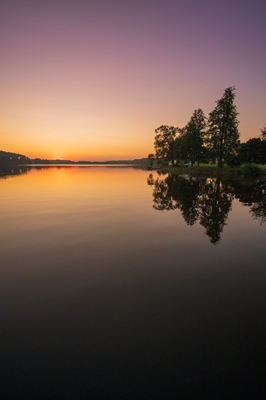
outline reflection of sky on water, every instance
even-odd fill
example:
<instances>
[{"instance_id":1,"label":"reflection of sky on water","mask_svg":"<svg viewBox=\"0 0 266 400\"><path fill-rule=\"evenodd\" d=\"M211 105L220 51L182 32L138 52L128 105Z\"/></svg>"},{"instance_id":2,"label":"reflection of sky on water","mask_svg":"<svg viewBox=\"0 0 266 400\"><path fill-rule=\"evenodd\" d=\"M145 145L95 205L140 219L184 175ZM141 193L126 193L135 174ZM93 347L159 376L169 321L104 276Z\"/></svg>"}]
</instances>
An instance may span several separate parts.
<instances>
[{"instance_id":1,"label":"reflection of sky on water","mask_svg":"<svg viewBox=\"0 0 266 400\"><path fill-rule=\"evenodd\" d=\"M46 395L51 384L67 396L78 384L99 398L105 398L101 390L113 391L118 395L128 391L138 396L146 390L150 393L160 390L156 376L160 376L163 387L174 387L177 381L189 385L192 374L198 393L209 387L206 376L222 388L224 371L239 383L247 371L254 370L254 359L259 355L265 311L265 256L265 227L251 217L250 208L234 199L218 246L213 246L204 233L204 228L198 221L192 226L187 225L179 210L158 213L152 206L153 188L147 185L147 171L128 169L49 168L2 181L0 202L1 212L0 249L1 259L0 276L2 300L0 307L5 360L9 360L6 368L5 381L8 388L22 387L34 398L40 398L39 387ZM11 377L18 384L11 386ZM121 382L127 382L125 392Z\"/></svg>"},{"instance_id":2,"label":"reflection of sky on water","mask_svg":"<svg viewBox=\"0 0 266 400\"><path fill-rule=\"evenodd\" d=\"M76 273L73 267L80 269L94 279L104 281L114 268L123 270L126 276L131 269L190 268L199 268L203 265L211 265L225 268L229 265L248 265L256 261L257 265L263 265L264 253L265 227L251 217L250 209L235 200L227 206L221 241L218 246L212 247L204 234L205 229L198 220L192 227L187 225L179 210L159 213L152 208L151 189L145 182L147 172L128 169L111 170L107 168L103 169L62 168L58 169L50 168L42 171L34 170L26 176L19 177L15 180L8 180L1 196L1 207L2 211L1 226L0 249L4 263L1 271L12 281L14 274L43 274L45 270L51 274L57 274L58 270L66 272L71 276ZM82 275L75 280L83 279ZM188 193L183 196L184 201Z\"/></svg>"},{"instance_id":3,"label":"reflection of sky on water","mask_svg":"<svg viewBox=\"0 0 266 400\"><path fill-rule=\"evenodd\" d=\"M266 219L266 180L263 178L258 178L252 181L248 181L243 178L229 178L211 177L213 178L191 177L187 174L179 175L162 175L159 171L157 175L149 174L147 180L147 184L153 187L153 209L160 211L171 211L179 209L187 225L192 226L198 221L205 229L205 234L210 238L210 242L217 245L221 240L221 236L224 229L228 222L228 216L232 209L233 200L238 199L242 204L250 206L250 211L252 218L258 220L263 226Z\"/></svg>"}]
</instances>

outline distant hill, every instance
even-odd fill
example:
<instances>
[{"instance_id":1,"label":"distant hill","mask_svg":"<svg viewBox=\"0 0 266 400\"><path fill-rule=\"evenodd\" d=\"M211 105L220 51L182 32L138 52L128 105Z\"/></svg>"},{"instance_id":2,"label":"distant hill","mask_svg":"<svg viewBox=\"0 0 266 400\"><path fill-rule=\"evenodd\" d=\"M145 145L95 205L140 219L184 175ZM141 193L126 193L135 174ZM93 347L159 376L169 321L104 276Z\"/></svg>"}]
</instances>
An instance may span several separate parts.
<instances>
[{"instance_id":1,"label":"distant hill","mask_svg":"<svg viewBox=\"0 0 266 400\"><path fill-rule=\"evenodd\" d=\"M88 164L125 164L144 165L148 165L148 159L144 158L131 160L119 160L97 161L79 161L63 160L59 159L53 160L43 159L39 158L31 159L27 156L15 153L0 151L0 165L36 164L45 164L49 165L58 164L81 165Z\"/></svg>"},{"instance_id":2,"label":"distant hill","mask_svg":"<svg viewBox=\"0 0 266 400\"><path fill-rule=\"evenodd\" d=\"M10 165L27 164L31 163L31 160L27 156L15 153L10 152L0 151L0 165Z\"/></svg>"},{"instance_id":3,"label":"distant hill","mask_svg":"<svg viewBox=\"0 0 266 400\"><path fill-rule=\"evenodd\" d=\"M32 164L63 164L76 165L80 165L97 164L95 165L102 164L118 164L116 165L126 164L133 165L131 164L142 165L146 165L148 162L147 158L138 159L130 160L118 160L98 161L75 161L58 159L52 160L36 158L30 160Z\"/></svg>"}]
</instances>

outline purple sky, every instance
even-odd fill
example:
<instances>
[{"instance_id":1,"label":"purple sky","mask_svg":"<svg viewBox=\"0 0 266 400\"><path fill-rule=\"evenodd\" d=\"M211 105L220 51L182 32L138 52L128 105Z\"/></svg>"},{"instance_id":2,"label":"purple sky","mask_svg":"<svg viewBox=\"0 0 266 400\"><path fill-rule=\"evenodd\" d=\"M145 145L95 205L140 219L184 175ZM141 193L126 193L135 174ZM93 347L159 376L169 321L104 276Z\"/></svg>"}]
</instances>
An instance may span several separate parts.
<instances>
[{"instance_id":1,"label":"purple sky","mask_svg":"<svg viewBox=\"0 0 266 400\"><path fill-rule=\"evenodd\" d=\"M184 126L196 108L202 108L206 115L212 110L226 87L235 85L237 109L239 113L241 140L259 136L260 130L266 123L266 1L225 0L143 1L37 0L9 0L0 4L1 93L0 98L0 149L22 153L31 156L102 160L146 157L153 149L154 129L163 124Z\"/></svg>"}]
</instances>

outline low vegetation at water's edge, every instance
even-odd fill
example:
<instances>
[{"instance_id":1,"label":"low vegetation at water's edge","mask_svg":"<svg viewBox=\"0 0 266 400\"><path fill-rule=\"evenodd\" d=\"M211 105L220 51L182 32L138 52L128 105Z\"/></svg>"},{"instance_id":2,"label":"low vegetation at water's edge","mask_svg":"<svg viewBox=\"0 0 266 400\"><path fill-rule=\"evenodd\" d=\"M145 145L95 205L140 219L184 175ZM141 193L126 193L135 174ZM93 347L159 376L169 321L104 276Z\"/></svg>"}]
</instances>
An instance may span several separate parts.
<instances>
[{"instance_id":1,"label":"low vegetation at water's edge","mask_svg":"<svg viewBox=\"0 0 266 400\"><path fill-rule=\"evenodd\" d=\"M266 165L262 165L247 163L237 167L231 167L226 165L222 168L218 168L217 164L200 164L199 166L187 167L165 166L161 168L161 172L167 172L175 174L186 174L196 176L216 176L220 175L233 176L242 176L253 177L261 175L266 175Z\"/></svg>"}]
</instances>

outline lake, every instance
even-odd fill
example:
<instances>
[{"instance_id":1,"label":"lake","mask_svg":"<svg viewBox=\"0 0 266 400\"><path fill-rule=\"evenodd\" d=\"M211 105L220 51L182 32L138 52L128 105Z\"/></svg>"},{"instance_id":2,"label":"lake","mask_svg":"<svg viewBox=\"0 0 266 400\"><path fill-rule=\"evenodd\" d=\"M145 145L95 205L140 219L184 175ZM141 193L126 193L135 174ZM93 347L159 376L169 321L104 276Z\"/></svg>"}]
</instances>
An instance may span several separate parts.
<instances>
[{"instance_id":1,"label":"lake","mask_svg":"<svg viewBox=\"0 0 266 400\"><path fill-rule=\"evenodd\" d=\"M248 399L261 397L265 389L264 383L266 322L266 183L262 178L254 181L165 175L130 167L18 167L4 171L0 176L1 206L0 251L2 386L5 398L28 399L176 399L235 398Z\"/></svg>"}]
</instances>

